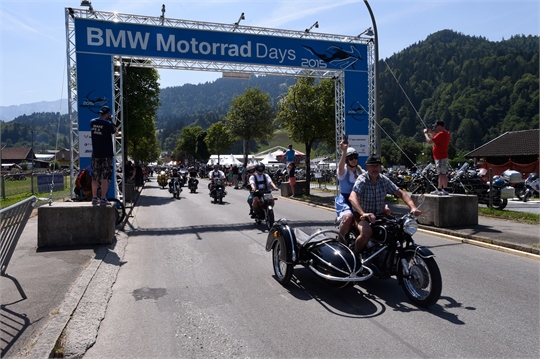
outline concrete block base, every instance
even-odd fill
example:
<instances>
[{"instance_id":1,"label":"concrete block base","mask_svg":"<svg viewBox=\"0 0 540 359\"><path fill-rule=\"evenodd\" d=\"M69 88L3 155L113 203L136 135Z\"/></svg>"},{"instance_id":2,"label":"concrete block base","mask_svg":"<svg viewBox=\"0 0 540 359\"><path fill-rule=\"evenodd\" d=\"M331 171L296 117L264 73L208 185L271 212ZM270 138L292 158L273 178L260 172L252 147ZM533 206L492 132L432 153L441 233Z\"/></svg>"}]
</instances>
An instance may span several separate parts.
<instances>
[{"instance_id":1,"label":"concrete block base","mask_svg":"<svg viewBox=\"0 0 540 359\"><path fill-rule=\"evenodd\" d=\"M307 193L307 182L304 180L297 180L295 184L295 195L298 196L302 195ZM288 197L292 195L291 187L289 182L282 182L280 189L281 191L281 196L286 197Z\"/></svg>"},{"instance_id":2,"label":"concrete block base","mask_svg":"<svg viewBox=\"0 0 540 359\"><path fill-rule=\"evenodd\" d=\"M421 208L423 214L417 218L419 224L428 225L439 227L478 225L478 197L473 195L466 195L454 194L442 196L426 194L425 201ZM411 196L417 206L420 201L421 195L415 194Z\"/></svg>"},{"instance_id":3,"label":"concrete block base","mask_svg":"<svg viewBox=\"0 0 540 359\"><path fill-rule=\"evenodd\" d=\"M38 247L77 246L111 244L115 234L115 209L111 206L94 206L89 202L56 202L50 206L46 205L38 208Z\"/></svg>"}]
</instances>

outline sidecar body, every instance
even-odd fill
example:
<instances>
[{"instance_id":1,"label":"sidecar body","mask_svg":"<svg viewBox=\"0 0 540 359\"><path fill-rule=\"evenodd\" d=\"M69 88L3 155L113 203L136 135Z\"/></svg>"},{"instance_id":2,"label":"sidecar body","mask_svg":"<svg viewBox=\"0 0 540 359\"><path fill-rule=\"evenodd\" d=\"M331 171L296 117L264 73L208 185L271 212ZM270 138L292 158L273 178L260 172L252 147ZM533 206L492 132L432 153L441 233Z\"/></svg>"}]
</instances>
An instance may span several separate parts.
<instances>
[{"instance_id":1,"label":"sidecar body","mask_svg":"<svg viewBox=\"0 0 540 359\"><path fill-rule=\"evenodd\" d=\"M291 228L285 219L279 219L269 231L266 246L266 251L271 251L276 279L284 286L290 281L295 265L302 265L320 277L326 280L343 284L367 280L374 274L369 267L363 266L358 256L349 248L338 240L340 234L335 230L329 229L325 230L308 228Z\"/></svg>"}]
</instances>

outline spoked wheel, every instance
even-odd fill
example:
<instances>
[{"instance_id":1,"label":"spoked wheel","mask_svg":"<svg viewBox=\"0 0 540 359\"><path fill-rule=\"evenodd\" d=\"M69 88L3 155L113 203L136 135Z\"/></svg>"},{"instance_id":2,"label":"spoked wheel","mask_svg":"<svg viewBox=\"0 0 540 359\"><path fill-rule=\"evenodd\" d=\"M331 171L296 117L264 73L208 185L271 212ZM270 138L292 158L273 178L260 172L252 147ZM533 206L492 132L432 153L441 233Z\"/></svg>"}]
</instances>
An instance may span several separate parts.
<instances>
[{"instance_id":1,"label":"spoked wheel","mask_svg":"<svg viewBox=\"0 0 540 359\"><path fill-rule=\"evenodd\" d=\"M273 209L270 209L265 211L265 219L266 225L269 231L271 229L273 225L275 220L274 218L274 214Z\"/></svg>"},{"instance_id":2,"label":"spoked wheel","mask_svg":"<svg viewBox=\"0 0 540 359\"><path fill-rule=\"evenodd\" d=\"M408 298L415 304L422 307L428 307L436 303L440 297L442 289L442 279L438 266L433 258L423 258L408 252L406 259L410 276L407 276L402 267L400 272L403 277L403 288Z\"/></svg>"},{"instance_id":3,"label":"spoked wheel","mask_svg":"<svg viewBox=\"0 0 540 359\"><path fill-rule=\"evenodd\" d=\"M287 263L281 259L282 251L286 251L284 247L283 249L280 241L276 241L276 242L273 248L272 256L274 272L279 283L285 286L289 283L292 276L294 267L292 263Z\"/></svg>"},{"instance_id":4,"label":"spoked wheel","mask_svg":"<svg viewBox=\"0 0 540 359\"><path fill-rule=\"evenodd\" d=\"M122 202L115 198L108 198L108 201L112 203L116 210L115 213L116 221L115 219L115 224L118 225L122 223L125 218L126 212L124 204Z\"/></svg>"}]
</instances>

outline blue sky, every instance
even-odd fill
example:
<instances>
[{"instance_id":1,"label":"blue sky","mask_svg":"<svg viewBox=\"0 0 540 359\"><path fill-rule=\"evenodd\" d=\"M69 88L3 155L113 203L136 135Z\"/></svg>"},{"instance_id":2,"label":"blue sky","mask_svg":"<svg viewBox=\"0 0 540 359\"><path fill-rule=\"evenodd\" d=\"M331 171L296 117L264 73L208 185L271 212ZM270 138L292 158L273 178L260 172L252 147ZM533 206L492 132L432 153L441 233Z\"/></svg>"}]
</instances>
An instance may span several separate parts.
<instances>
[{"instance_id":1,"label":"blue sky","mask_svg":"<svg viewBox=\"0 0 540 359\"><path fill-rule=\"evenodd\" d=\"M0 0L0 65L1 73L0 106L16 105L44 101L52 101L67 97L65 7L81 8L80 1ZM380 58L384 59L424 39L429 35L440 30L449 29L468 35L481 36L493 41L507 39L514 35L539 35L539 0L445 0L369 0L378 28ZM242 25L303 31L318 20L320 27L311 31L343 35L357 35L372 25L368 10L362 0L334 0L238 1L216 0L151 1L133 0L104 1L94 0L92 4L95 10L112 11L131 14L157 16L161 15L161 4L166 6L166 17L206 22L231 24L237 21L241 13L246 13ZM221 77L220 73L196 71L160 70L162 87L177 86L187 83L204 83Z\"/></svg>"}]
</instances>

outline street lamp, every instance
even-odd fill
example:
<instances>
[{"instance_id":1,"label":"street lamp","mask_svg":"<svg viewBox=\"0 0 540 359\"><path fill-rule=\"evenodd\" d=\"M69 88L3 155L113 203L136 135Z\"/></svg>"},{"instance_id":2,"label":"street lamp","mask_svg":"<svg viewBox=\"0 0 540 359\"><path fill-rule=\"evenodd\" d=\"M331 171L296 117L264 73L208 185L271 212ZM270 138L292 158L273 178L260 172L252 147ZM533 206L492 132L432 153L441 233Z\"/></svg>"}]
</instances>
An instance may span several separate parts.
<instances>
[{"instance_id":1,"label":"street lamp","mask_svg":"<svg viewBox=\"0 0 540 359\"><path fill-rule=\"evenodd\" d=\"M375 121L375 140L376 154L381 157L381 136L380 127L379 92L379 67L378 34L376 22L371 8L367 0L363 0L368 10L373 24L374 44L375 59L374 70L375 76L374 93Z\"/></svg>"}]
</instances>

